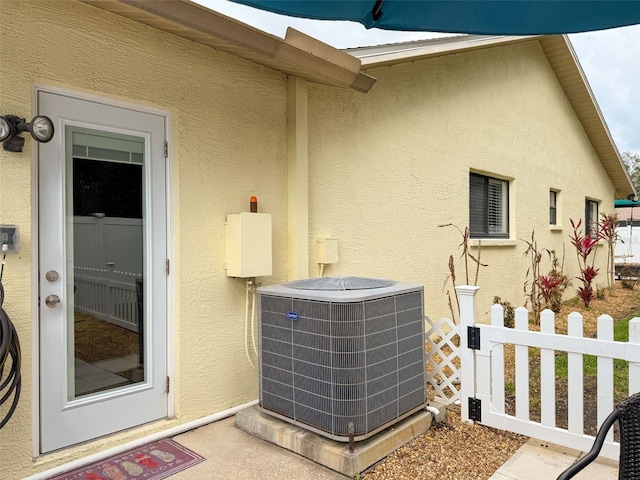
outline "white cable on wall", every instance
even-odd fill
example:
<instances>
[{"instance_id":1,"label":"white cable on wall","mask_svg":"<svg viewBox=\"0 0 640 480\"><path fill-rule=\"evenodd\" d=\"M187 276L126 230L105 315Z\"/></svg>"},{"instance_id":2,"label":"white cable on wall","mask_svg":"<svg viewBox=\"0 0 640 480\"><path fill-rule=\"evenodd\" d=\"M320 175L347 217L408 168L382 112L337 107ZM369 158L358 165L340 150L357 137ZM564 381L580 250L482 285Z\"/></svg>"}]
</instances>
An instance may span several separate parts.
<instances>
[{"instance_id":1,"label":"white cable on wall","mask_svg":"<svg viewBox=\"0 0 640 480\"><path fill-rule=\"evenodd\" d=\"M247 279L246 283L245 294L245 311L244 334L244 341L245 353L248 361L252 368L257 371L258 369L254 364L250 356L248 345L248 338L249 308L249 292L251 288L253 282L251 279ZM253 324L252 329L253 331ZM255 344L254 347L255 350Z\"/></svg>"},{"instance_id":2,"label":"white cable on wall","mask_svg":"<svg viewBox=\"0 0 640 480\"><path fill-rule=\"evenodd\" d=\"M251 322L251 333L253 348L255 354L259 359L259 355L257 347L257 343L255 333L255 329L256 321L255 317L256 301L256 288L257 286L254 281L254 284L251 289L252 293L252 299Z\"/></svg>"}]
</instances>

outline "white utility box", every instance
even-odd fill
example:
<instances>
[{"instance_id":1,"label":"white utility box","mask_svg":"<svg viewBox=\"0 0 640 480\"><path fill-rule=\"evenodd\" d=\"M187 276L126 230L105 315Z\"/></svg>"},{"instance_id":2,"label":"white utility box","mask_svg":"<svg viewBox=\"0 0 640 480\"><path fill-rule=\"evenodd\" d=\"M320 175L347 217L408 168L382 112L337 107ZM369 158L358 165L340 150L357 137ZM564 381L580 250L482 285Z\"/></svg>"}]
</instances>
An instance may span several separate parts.
<instances>
[{"instance_id":1,"label":"white utility box","mask_svg":"<svg viewBox=\"0 0 640 480\"><path fill-rule=\"evenodd\" d=\"M339 258L338 253L338 238L327 237L318 239L317 246L318 264L331 264L338 263Z\"/></svg>"},{"instance_id":2,"label":"white utility box","mask_svg":"<svg viewBox=\"0 0 640 480\"><path fill-rule=\"evenodd\" d=\"M268 276L272 274L272 229L271 214L243 212L243 213L227 215L225 234L225 266L228 276L233 277L248 278L262 276Z\"/></svg>"}]
</instances>

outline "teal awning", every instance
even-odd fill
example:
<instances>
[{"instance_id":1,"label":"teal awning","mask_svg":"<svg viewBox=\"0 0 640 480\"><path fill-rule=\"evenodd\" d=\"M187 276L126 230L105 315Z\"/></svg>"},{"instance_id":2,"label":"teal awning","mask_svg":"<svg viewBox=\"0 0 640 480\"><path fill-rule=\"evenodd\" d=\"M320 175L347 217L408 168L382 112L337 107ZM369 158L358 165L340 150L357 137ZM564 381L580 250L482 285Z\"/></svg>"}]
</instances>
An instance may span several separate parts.
<instances>
[{"instance_id":1,"label":"teal awning","mask_svg":"<svg viewBox=\"0 0 640 480\"><path fill-rule=\"evenodd\" d=\"M297 17L328 20L347 20L361 23L367 28L377 28L389 30L461 33L496 35L523 35L572 33L605 29L636 24L640 24L640 1L634 0L341 0L232 0L234 2L277 13Z\"/></svg>"},{"instance_id":2,"label":"teal awning","mask_svg":"<svg viewBox=\"0 0 640 480\"><path fill-rule=\"evenodd\" d=\"M627 200L615 200L614 203L614 207L625 207L636 206L640 206L640 199L639 201Z\"/></svg>"}]
</instances>

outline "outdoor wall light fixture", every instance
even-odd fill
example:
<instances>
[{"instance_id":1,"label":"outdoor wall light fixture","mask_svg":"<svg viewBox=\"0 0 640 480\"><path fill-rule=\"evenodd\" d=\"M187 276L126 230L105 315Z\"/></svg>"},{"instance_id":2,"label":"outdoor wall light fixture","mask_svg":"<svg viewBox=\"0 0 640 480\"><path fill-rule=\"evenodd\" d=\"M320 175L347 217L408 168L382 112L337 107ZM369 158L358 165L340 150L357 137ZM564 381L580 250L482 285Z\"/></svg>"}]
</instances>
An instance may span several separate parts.
<instances>
[{"instance_id":1,"label":"outdoor wall light fixture","mask_svg":"<svg viewBox=\"0 0 640 480\"><path fill-rule=\"evenodd\" d=\"M21 152L25 142L24 138L19 135L24 132L28 131L35 140L42 143L48 142L53 138L54 132L53 122L48 117L39 115L34 117L28 124L25 119L14 115L0 116L0 137L4 150L14 152Z\"/></svg>"}]
</instances>

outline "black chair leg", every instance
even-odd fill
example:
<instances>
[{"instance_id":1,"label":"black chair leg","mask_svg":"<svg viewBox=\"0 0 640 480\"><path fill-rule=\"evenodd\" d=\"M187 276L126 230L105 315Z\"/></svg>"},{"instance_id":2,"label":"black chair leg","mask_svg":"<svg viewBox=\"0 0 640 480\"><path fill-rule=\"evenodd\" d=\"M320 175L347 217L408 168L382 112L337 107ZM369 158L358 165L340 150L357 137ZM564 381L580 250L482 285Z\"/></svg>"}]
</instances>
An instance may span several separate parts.
<instances>
[{"instance_id":1,"label":"black chair leg","mask_svg":"<svg viewBox=\"0 0 640 480\"><path fill-rule=\"evenodd\" d=\"M591 449L587 454L572 465L559 476L558 475L557 480L567 480L572 478L579 472L596 459L604 443L607 434L609 430L616 421L620 415L619 409L615 409L604 421L597 434L593 445Z\"/></svg>"}]
</instances>

